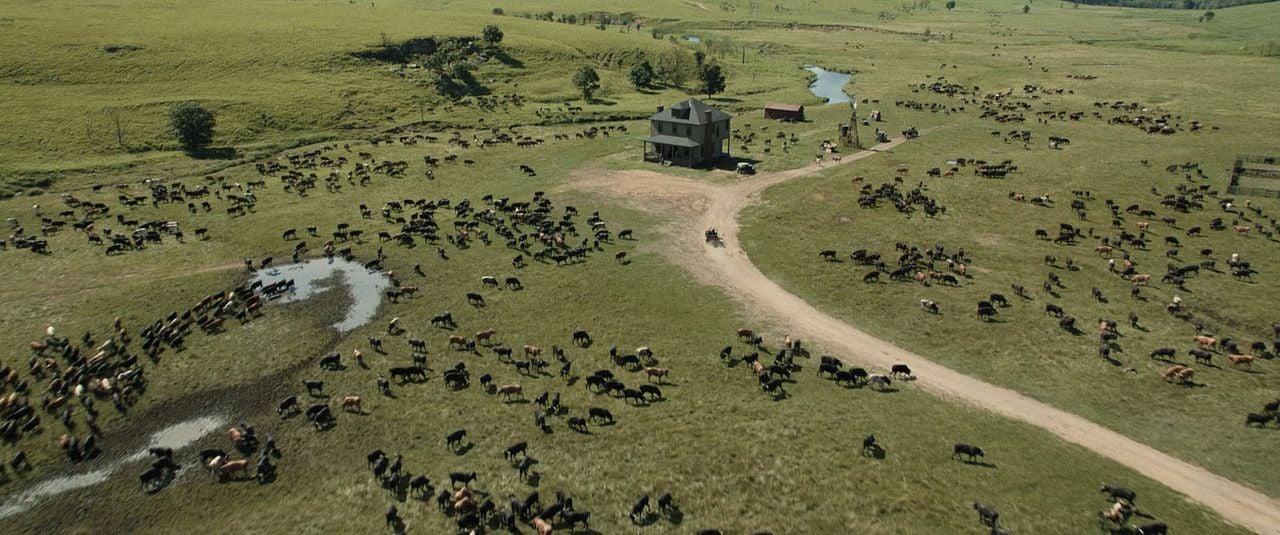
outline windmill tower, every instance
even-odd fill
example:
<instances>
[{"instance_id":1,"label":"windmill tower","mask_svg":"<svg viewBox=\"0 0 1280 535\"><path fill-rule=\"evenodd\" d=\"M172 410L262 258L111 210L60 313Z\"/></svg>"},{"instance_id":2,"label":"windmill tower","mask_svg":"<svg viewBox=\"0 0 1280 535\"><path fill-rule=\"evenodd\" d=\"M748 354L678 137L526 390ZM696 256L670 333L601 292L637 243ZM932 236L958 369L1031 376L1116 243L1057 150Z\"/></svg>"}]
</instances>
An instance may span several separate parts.
<instances>
[{"instance_id":1,"label":"windmill tower","mask_svg":"<svg viewBox=\"0 0 1280 535\"><path fill-rule=\"evenodd\" d=\"M863 149L858 134L857 102L856 97L850 99L849 103L851 110L851 114L850 121L840 126L842 145L846 147L852 147L858 149Z\"/></svg>"}]
</instances>

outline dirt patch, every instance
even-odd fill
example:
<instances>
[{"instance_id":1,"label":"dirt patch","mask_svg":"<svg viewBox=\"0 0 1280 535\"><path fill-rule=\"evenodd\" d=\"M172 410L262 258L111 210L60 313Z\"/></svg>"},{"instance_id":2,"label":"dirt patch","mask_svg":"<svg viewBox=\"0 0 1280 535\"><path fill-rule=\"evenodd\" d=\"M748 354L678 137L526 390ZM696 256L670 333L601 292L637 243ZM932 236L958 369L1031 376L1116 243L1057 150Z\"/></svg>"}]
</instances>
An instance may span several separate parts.
<instances>
[{"instance_id":1,"label":"dirt patch","mask_svg":"<svg viewBox=\"0 0 1280 535\"><path fill-rule=\"evenodd\" d=\"M101 47L101 50L110 54L114 54L125 53L144 49L144 47L133 45L124 44L124 45L109 44Z\"/></svg>"}]
</instances>

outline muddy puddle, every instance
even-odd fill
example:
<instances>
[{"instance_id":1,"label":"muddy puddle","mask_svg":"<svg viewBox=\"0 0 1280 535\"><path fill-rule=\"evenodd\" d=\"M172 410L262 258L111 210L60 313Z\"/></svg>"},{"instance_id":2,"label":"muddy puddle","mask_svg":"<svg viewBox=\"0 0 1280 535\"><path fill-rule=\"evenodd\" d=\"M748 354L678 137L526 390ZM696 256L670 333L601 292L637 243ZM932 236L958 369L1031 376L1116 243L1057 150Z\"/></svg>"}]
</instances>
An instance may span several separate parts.
<instances>
[{"instance_id":1,"label":"muddy puddle","mask_svg":"<svg viewBox=\"0 0 1280 535\"><path fill-rule=\"evenodd\" d=\"M300 263L280 266L258 272L253 280L268 284L283 280L293 279L295 288L275 302L286 303L305 300L319 293L339 285L346 287L351 297L351 302L344 317L332 326L341 333L346 333L369 322L376 314L385 290L391 287L390 279L383 272L366 270L360 263L339 259L328 259L322 258Z\"/></svg>"},{"instance_id":2,"label":"muddy puddle","mask_svg":"<svg viewBox=\"0 0 1280 535\"><path fill-rule=\"evenodd\" d=\"M67 492L103 483L126 465L148 458L147 449L143 449L127 457L110 461L100 468L77 474L49 478L38 482L23 491L4 500L0 507L0 519L6 518L24 511L37 504L43 499ZM193 443L200 438L219 429L227 423L227 418L220 416L205 416L173 425L153 434L148 447L165 447L179 450ZM92 464L102 464L100 460Z\"/></svg>"}]
</instances>

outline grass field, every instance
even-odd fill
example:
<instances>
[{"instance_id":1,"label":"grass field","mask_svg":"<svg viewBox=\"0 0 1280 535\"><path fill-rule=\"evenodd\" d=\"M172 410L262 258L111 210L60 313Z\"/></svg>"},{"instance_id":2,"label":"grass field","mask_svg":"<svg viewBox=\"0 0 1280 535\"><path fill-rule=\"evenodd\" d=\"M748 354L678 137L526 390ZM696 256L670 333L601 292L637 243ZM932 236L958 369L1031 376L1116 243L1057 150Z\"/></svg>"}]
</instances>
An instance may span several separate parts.
<instances>
[{"instance_id":1,"label":"grass field","mask_svg":"<svg viewBox=\"0 0 1280 535\"><path fill-rule=\"evenodd\" d=\"M185 2L132 0L51 8L45 3L0 6L0 97L11 105L0 119L0 181L5 189L0 214L38 230L31 204L57 214L62 193L112 205L112 217L180 221L188 238L109 257L70 228L49 237L53 255L0 250L4 365L23 366L27 347L50 324L73 339L88 329L102 339L116 316L132 331L246 280L242 258L289 257L281 230L348 222L367 233L353 254L367 260L385 248L387 269L424 290L420 297L384 304L372 323L342 337L327 327L346 302L339 291L300 304L268 307L264 317L214 336L192 335L186 350L147 364L148 390L126 417L102 402L103 460L72 467L56 451L63 424L44 412L45 431L0 448L0 459L27 450L36 469L0 486L12 494L45 476L77 472L132 453L159 427L210 413L273 433L284 452L276 482L216 484L197 468L154 496L137 493L134 464L103 485L58 496L10 520L17 531L114 532L366 532L381 529L384 508L396 502L411 532L440 532L454 525L431 504L382 490L364 467L364 453L380 447L438 486L449 471L477 471L478 487L502 507L508 494L569 492L599 533L657 530L682 533L717 525L728 532L983 533L969 502L980 500L1001 510L1001 525L1023 534L1095 530L1099 481L1122 483L1142 494L1142 510L1186 533L1232 533L1239 529L1137 474L1035 429L927 395L908 383L895 393L843 389L815 378L807 361L783 401L770 401L743 365L727 367L714 356L743 324L765 327L775 340L786 331L663 261L663 219L623 210L620 200L574 193L567 180L581 170L641 168L639 142L654 106L686 98L681 89L631 90L619 58L662 54L687 34L725 43L729 90L709 101L738 115L735 128L797 135L796 149L765 154L759 143L732 151L770 171L803 166L848 114L844 106L822 107L807 91L804 63L856 72L848 91L880 102L886 132L949 125L878 158L770 190L744 221L743 243L764 271L792 292L872 333L970 374L1032 395L1270 494L1280 496L1280 481L1254 463L1273 451L1273 431L1242 428L1243 413L1275 396L1274 362L1258 362L1253 372L1201 368L1202 389L1162 384L1145 354L1160 345L1190 348L1191 328L1165 315L1166 285L1152 284L1146 302L1130 303L1125 282L1109 277L1088 244L1061 248L1033 239L1031 229L1076 220L1067 206L1072 189L1091 189L1090 224L1107 231L1103 198L1156 207L1150 187L1169 192L1181 179L1162 170L1169 163L1198 160L1220 190L1235 152L1274 154L1276 91L1264 74L1277 66L1255 50L1276 36L1277 8L1264 4L1222 10L1210 25L1188 12L1037 5L1024 16L1019 2L977 1L948 10L881 2L690 3L668 0L645 4L640 31L528 20L519 11L627 13L634 4L570 1L512 5L463 2ZM359 218L358 205L410 198L480 201L485 194L527 201L537 190L586 214L599 209L612 231L635 228L636 241L614 241L579 265L533 264L517 271L501 241L436 255L434 243L404 248L373 236L397 225ZM404 176L299 198L270 176L253 213L236 218L169 205L123 208L109 184L128 183L131 195L146 195L146 177L196 186L215 174L237 183L258 178L252 164L317 147L320 142L410 164ZM630 385L645 381L608 363L607 347L651 346L673 376L664 401L637 408L554 377L522 378L491 355L454 352L426 318L452 310L463 335L493 327L504 345L569 346L573 329L590 330L594 346L567 349L577 375L608 367ZM912 88L939 78L995 91L1035 84L1074 92L1026 102L1043 108L1092 111L1092 101L1136 100L1222 129L1159 138L1095 120L1002 126L977 117L976 108L935 113L894 107L895 100L959 103ZM485 24L500 24L514 66L489 60L475 71L494 95L520 94L526 103L490 109L447 101L378 65L351 56L386 40L477 34ZM1184 238L1187 260L1202 246L1240 254L1262 273L1253 284L1208 272L1189 280L1188 308L1212 330L1246 342L1267 337L1272 241L1208 231L1203 239ZM981 324L968 312L973 302L1016 281L1038 289L1044 254L1074 257L1082 270L1066 273L1061 302L1090 331L1092 318L1139 312L1147 332L1123 328L1118 357L1135 376L1100 362L1092 335L1070 337L1041 315L1043 295L1001 311L1003 323ZM976 259L961 289L861 283L862 268L818 262L817 250L867 248L890 255L895 241L963 247ZM439 371L457 361L502 383L520 381L528 396L559 391L572 416L593 405L611 409L619 422L580 436L555 417L547 435L532 427L533 404L505 403L475 386L454 392L441 385ZM857 208L851 175L884 182L903 166L949 209L941 221ZM299 418L280 422L273 404L321 375L331 396L362 395L367 415L339 414L336 428L318 434ZM165 108L187 99L218 110L220 159L191 159L164 134ZM442 143L370 147L366 140L391 128L425 121L417 131L466 139L510 126L547 142L536 148L463 149ZM433 376L426 384L393 387L396 398L378 396L373 379L389 366L407 365L411 336L427 339ZM999 183L967 176L925 179L923 171L957 157L1013 160L1022 170ZM672 491L683 515L635 528L625 516L636 496ZM808 104L809 122L765 129L758 106L770 100ZM498 453L516 440L529 440L537 478L523 483ZM567 79L583 63L596 64L604 81L598 101L581 102ZM364 350L373 369L319 372L318 356ZM992 468L951 460L953 442L981 444ZM584 140L573 135L609 116L630 132ZM1010 190L1053 194L1057 206L1039 209L1005 199ZM482 290L479 276L519 274L526 290ZM476 166L443 165L426 181L423 154L477 159ZM445 451L444 434L465 427L474 446L462 455ZM874 432L888 450L884 460L859 456L859 440ZM988 134L1015 128L1035 131L1030 150ZM1179 228L1205 224L1219 210L1209 201L1208 211L1179 216ZM1163 246L1133 257L1161 274ZM717 182L738 180L731 172L670 171ZM923 296L943 303L942 317L917 316ZM373 356L365 339L386 337L390 355ZM1072 138L1062 152L1044 148L1048 134ZM383 336L391 317L402 317L404 336ZM1100 306L1084 291L1096 284L1112 299ZM121 110L124 144L118 143L110 109ZM199 440L194 449L227 444L222 433ZM483 292L487 307L468 306L465 292ZM568 100L584 109L576 115L560 111ZM199 226L209 229L208 241L191 239ZM1175 233L1156 222L1151 235Z\"/></svg>"}]
</instances>

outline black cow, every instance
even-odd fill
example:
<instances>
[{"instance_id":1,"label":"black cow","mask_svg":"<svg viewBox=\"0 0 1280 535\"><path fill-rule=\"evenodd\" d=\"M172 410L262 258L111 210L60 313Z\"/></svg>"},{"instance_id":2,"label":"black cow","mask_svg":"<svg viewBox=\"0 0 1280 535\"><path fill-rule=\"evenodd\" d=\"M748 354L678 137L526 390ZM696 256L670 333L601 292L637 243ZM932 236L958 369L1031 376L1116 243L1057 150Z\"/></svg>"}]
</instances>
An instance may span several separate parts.
<instances>
[{"instance_id":1,"label":"black cow","mask_svg":"<svg viewBox=\"0 0 1280 535\"><path fill-rule=\"evenodd\" d=\"M1107 485L1108 484L1103 484L1100 489L1100 492L1107 493L1112 500L1123 500L1132 505L1136 499L1136 493L1133 491L1123 487Z\"/></svg>"},{"instance_id":2,"label":"black cow","mask_svg":"<svg viewBox=\"0 0 1280 535\"><path fill-rule=\"evenodd\" d=\"M993 527L998 523L999 513L992 508L980 502L973 502L973 508L978 512L980 522Z\"/></svg>"},{"instance_id":3,"label":"black cow","mask_svg":"<svg viewBox=\"0 0 1280 535\"><path fill-rule=\"evenodd\" d=\"M513 459L517 454L523 457L527 457L527 452L528 444L526 441L522 441L507 447L504 451L504 458L508 460Z\"/></svg>"},{"instance_id":4,"label":"black cow","mask_svg":"<svg viewBox=\"0 0 1280 535\"><path fill-rule=\"evenodd\" d=\"M461 446L461 442L465 437L468 432L464 429L459 429L447 435L446 440L446 447L450 449Z\"/></svg>"},{"instance_id":5,"label":"black cow","mask_svg":"<svg viewBox=\"0 0 1280 535\"><path fill-rule=\"evenodd\" d=\"M451 482L451 486L455 486L459 483L463 483L464 487L469 486L470 483L476 479L476 472L471 472L467 473L463 472L450 472L449 477Z\"/></svg>"},{"instance_id":6,"label":"black cow","mask_svg":"<svg viewBox=\"0 0 1280 535\"><path fill-rule=\"evenodd\" d=\"M955 443L953 453L953 458L957 458L961 455L967 456L969 462L973 462L977 458L985 457L985 451L979 447L962 443Z\"/></svg>"},{"instance_id":7,"label":"black cow","mask_svg":"<svg viewBox=\"0 0 1280 535\"><path fill-rule=\"evenodd\" d=\"M905 364L895 364L891 366L891 375L896 377L899 376L906 377L908 378L912 376L912 372L910 368Z\"/></svg>"},{"instance_id":8,"label":"black cow","mask_svg":"<svg viewBox=\"0 0 1280 535\"><path fill-rule=\"evenodd\" d=\"M1175 348L1165 347L1156 349L1151 352L1150 357L1154 359L1157 358L1165 359L1172 358L1175 354L1176 351Z\"/></svg>"}]
</instances>

